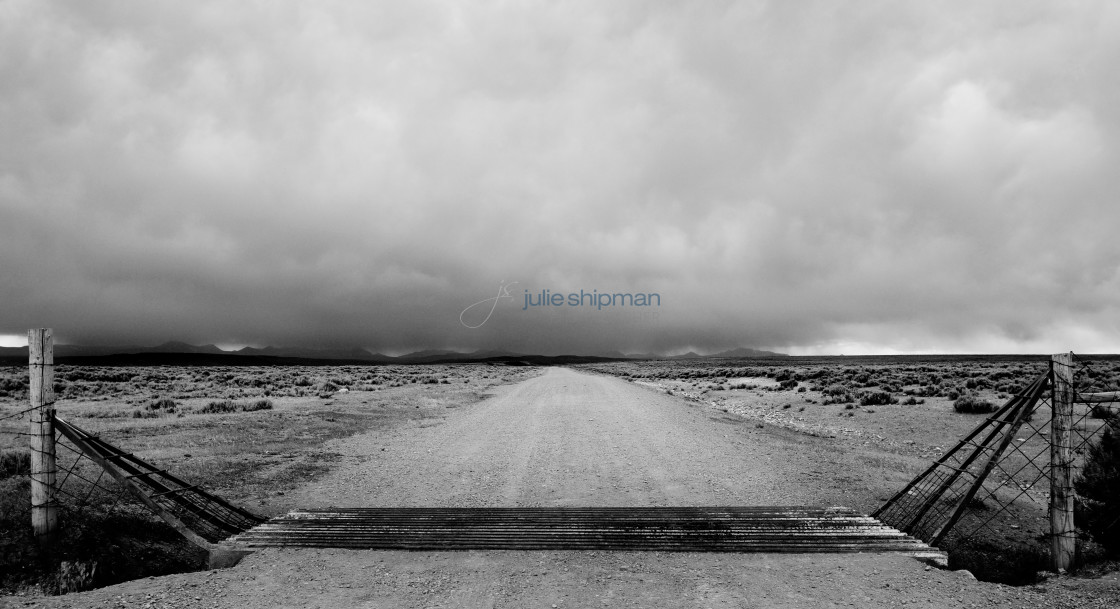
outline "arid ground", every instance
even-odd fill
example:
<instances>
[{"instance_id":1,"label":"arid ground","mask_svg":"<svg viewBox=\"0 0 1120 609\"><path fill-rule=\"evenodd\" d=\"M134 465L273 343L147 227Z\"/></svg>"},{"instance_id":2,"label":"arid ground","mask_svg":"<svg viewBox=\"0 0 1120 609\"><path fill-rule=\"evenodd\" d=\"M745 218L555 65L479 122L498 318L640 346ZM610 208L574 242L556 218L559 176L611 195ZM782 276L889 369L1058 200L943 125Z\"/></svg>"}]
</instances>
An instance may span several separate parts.
<instances>
[{"instance_id":1,"label":"arid ground","mask_svg":"<svg viewBox=\"0 0 1120 609\"><path fill-rule=\"evenodd\" d=\"M196 391L170 384L163 394L177 396L176 414L152 413L150 398L122 407L74 397L59 413L172 470L200 477L220 494L264 514L276 514L297 506L577 506L844 505L867 512L880 503L977 419L953 413L946 398L924 390L926 403L852 407L827 386L804 390L762 374L690 376L655 374L632 363L574 368L468 366L414 369L426 380L318 385L330 379L308 379L309 393L270 391L273 408L258 411L206 413L207 396L245 399L267 395L259 388L224 397L214 393L230 379ZM0 599L0 606L32 607L866 607L914 605L932 607L1094 607L1120 603L1120 582L1115 571L1051 578L1034 585L1015 587L976 581L969 573L938 569L907 555L814 555L569 552L405 552L282 549L253 553L234 568L151 577L64 596L40 596L32 588ZM999 399L999 387L970 387Z\"/></svg>"}]
</instances>

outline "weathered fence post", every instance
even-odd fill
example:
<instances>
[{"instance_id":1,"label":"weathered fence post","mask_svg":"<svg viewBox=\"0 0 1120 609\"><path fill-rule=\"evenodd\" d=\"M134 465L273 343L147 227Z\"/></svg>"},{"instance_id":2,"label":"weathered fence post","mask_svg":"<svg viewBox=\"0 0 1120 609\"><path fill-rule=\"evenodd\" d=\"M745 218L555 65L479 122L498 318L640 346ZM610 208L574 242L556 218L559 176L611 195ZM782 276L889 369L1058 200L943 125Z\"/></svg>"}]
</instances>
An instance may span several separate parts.
<instances>
[{"instance_id":1,"label":"weathered fence post","mask_svg":"<svg viewBox=\"0 0 1120 609\"><path fill-rule=\"evenodd\" d=\"M54 411L54 391L53 334L51 329L29 329L28 334L30 385L29 392L32 409L30 413L30 469L31 491L31 520L34 534L44 549L50 550L54 544L57 527L56 482L56 465L53 421Z\"/></svg>"},{"instance_id":2,"label":"weathered fence post","mask_svg":"<svg viewBox=\"0 0 1120 609\"><path fill-rule=\"evenodd\" d=\"M1072 461L1072 451L1071 432L1074 400L1073 379L1073 353L1064 353L1051 356L1052 386L1051 456L1050 501L1051 544L1051 565L1054 570L1068 570L1073 563L1076 547L1076 539L1074 517L1074 496L1071 477Z\"/></svg>"}]
</instances>

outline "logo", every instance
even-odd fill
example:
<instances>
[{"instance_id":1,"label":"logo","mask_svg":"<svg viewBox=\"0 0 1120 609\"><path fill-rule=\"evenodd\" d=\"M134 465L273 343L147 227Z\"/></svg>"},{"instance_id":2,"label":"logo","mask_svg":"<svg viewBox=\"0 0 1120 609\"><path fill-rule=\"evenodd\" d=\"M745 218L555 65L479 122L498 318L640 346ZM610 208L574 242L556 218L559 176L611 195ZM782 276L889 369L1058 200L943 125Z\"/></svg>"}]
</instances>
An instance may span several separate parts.
<instances>
[{"instance_id":1,"label":"logo","mask_svg":"<svg viewBox=\"0 0 1120 609\"><path fill-rule=\"evenodd\" d=\"M597 289L566 293L550 289L542 289L536 294L524 289L522 311L533 311L543 308L559 308L590 309L601 312L605 309L630 309L643 319L657 320L658 316L657 310L661 307L661 294L656 292L601 292ZM519 282L503 282L499 286L496 296L481 300L466 307L460 314L460 322L465 328L476 329L487 323L494 313L500 301L504 299L515 299L508 289ZM485 310L485 317L476 323L472 322Z\"/></svg>"},{"instance_id":2,"label":"logo","mask_svg":"<svg viewBox=\"0 0 1120 609\"><path fill-rule=\"evenodd\" d=\"M479 301L465 308L460 315L460 321L463 326L472 329L477 329L486 323L492 315L499 301L503 298L508 298L512 300L513 296L509 294L508 287L518 283L517 281L508 283L501 282L496 296ZM477 307L483 306L490 302L490 307L485 317L482 321L475 325L469 324L465 319L468 312Z\"/></svg>"}]
</instances>

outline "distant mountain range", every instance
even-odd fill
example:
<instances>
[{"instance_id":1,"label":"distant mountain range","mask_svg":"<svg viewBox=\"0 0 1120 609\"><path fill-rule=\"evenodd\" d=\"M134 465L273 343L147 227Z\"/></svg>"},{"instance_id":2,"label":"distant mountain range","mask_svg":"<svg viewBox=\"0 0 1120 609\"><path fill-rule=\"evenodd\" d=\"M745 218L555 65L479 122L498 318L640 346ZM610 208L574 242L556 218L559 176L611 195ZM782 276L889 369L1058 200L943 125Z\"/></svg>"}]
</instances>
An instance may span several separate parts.
<instances>
[{"instance_id":1,"label":"distant mountain range","mask_svg":"<svg viewBox=\"0 0 1120 609\"><path fill-rule=\"evenodd\" d=\"M460 352L448 350L424 350L397 356L374 353L361 348L321 348L247 347L233 351L226 351L212 344L194 345L175 341L153 346L105 346L55 345L54 354L56 359L78 358L82 360L108 357L137 356L130 359L153 359L140 357L155 354L166 354L201 356L192 359L211 361L229 358L243 358L255 360L324 360L363 363L405 364L519 359L548 359L548 357L497 350L481 350L470 352ZM599 360L620 359L688 359L705 357L724 358L769 358L790 357L784 354L748 348L738 348L704 356L693 352L669 356L653 353L626 354L616 351L580 356L559 356L567 358ZM26 360L28 352L26 347L0 347L0 358L7 360Z\"/></svg>"},{"instance_id":2,"label":"distant mountain range","mask_svg":"<svg viewBox=\"0 0 1120 609\"><path fill-rule=\"evenodd\" d=\"M666 355L654 353L646 353L624 354L616 351L600 355L604 357L619 359L668 359L672 360L683 359L712 358L785 358L790 356L786 354L749 348L738 348L711 354L703 355L690 351L686 353L677 355Z\"/></svg>"}]
</instances>

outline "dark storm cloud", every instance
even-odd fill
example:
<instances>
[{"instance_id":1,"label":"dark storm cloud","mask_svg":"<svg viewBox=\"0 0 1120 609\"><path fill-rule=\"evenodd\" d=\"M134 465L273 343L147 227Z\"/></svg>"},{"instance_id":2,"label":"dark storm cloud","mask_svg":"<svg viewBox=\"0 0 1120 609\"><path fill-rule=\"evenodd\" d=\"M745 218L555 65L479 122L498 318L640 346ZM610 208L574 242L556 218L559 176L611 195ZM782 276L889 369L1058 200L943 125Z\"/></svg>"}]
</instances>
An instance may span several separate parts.
<instances>
[{"instance_id":1,"label":"dark storm cloud","mask_svg":"<svg viewBox=\"0 0 1120 609\"><path fill-rule=\"evenodd\" d=\"M156 342L169 339L266 344L355 344L387 350L444 347L559 351L720 349L744 344L803 352L914 350L956 351L1120 350L1116 167L1120 84L1111 74L1120 51L1120 10L1108 3L858 3L676 2L494 3L408 2L235 5L226 3L68 3L0 1L0 227L1 335L45 324L75 342ZM521 310L524 290L659 292L664 300L654 315L578 310ZM493 296L501 281L519 281L484 327L465 329L458 316L468 304Z\"/></svg>"}]
</instances>

